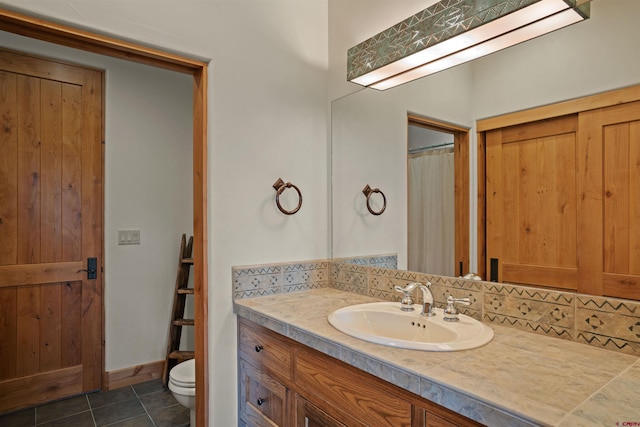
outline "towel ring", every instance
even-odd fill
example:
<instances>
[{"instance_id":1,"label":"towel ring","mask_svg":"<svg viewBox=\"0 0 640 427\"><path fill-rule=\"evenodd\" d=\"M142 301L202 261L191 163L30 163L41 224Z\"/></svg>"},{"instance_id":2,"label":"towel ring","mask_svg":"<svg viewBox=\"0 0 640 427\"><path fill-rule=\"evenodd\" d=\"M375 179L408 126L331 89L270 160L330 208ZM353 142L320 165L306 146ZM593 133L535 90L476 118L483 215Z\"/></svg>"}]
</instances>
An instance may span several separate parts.
<instances>
[{"instance_id":1,"label":"towel ring","mask_svg":"<svg viewBox=\"0 0 640 427\"><path fill-rule=\"evenodd\" d=\"M385 211L387 202L384 193L377 188L373 189L367 184L362 191L366 197L366 202L367 208L370 213L374 215L381 215ZM370 205L370 198L373 193L378 193L382 196L383 200L383 207L377 212L372 209Z\"/></svg>"},{"instance_id":2,"label":"towel ring","mask_svg":"<svg viewBox=\"0 0 640 427\"><path fill-rule=\"evenodd\" d=\"M285 183L281 178L277 178L279 179L273 184L273 187L276 191L276 204L279 210L283 213L287 215L292 215L296 213L301 208L302 202L302 195L298 187L289 182ZM290 211L283 208L280 203L279 198L286 188L291 188L295 189L298 194L299 199L298 204L296 208Z\"/></svg>"}]
</instances>

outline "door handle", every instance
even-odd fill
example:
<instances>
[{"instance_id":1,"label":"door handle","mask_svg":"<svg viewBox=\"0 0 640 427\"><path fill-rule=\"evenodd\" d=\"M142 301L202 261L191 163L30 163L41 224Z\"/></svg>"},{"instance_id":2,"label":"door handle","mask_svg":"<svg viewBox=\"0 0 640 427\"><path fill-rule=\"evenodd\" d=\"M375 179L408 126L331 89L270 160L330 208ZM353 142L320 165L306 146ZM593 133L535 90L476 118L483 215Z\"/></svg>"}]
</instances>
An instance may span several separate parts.
<instances>
[{"instance_id":1,"label":"door handle","mask_svg":"<svg viewBox=\"0 0 640 427\"><path fill-rule=\"evenodd\" d=\"M88 280L92 280L97 279L97 258L95 257L89 257L91 258L87 258L87 269L82 269L77 271L80 272L87 272L87 278Z\"/></svg>"}]
</instances>

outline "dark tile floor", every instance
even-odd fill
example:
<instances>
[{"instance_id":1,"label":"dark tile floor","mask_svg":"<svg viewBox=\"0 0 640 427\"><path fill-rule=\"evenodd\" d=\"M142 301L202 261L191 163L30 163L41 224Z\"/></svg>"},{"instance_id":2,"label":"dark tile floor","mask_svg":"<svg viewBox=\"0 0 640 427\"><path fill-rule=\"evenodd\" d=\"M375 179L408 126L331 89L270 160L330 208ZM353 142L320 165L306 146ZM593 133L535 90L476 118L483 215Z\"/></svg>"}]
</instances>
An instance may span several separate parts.
<instances>
[{"instance_id":1,"label":"dark tile floor","mask_svg":"<svg viewBox=\"0 0 640 427\"><path fill-rule=\"evenodd\" d=\"M100 427L104 426L117 427L189 427L189 410L178 403L169 390L163 387L160 379L147 382L106 392L91 393L0 416L0 427Z\"/></svg>"}]
</instances>

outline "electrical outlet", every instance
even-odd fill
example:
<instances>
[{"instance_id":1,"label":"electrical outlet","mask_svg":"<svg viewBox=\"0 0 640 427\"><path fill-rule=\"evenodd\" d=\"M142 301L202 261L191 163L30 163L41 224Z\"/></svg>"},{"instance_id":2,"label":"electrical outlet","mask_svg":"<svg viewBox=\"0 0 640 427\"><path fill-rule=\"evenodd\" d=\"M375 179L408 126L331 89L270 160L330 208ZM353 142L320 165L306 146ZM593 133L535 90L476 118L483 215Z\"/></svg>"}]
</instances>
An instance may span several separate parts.
<instances>
[{"instance_id":1,"label":"electrical outlet","mask_svg":"<svg viewBox=\"0 0 640 427\"><path fill-rule=\"evenodd\" d=\"M118 245L140 245L140 230L118 230Z\"/></svg>"}]
</instances>

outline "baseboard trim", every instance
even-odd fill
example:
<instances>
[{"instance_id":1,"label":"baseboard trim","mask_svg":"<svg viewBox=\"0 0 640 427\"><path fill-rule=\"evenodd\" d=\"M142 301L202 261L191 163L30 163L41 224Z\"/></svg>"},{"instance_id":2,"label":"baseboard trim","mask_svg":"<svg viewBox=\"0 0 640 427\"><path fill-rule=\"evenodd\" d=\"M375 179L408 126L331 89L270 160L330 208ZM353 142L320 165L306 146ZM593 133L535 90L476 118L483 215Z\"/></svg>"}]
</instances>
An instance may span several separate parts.
<instances>
[{"instance_id":1,"label":"baseboard trim","mask_svg":"<svg viewBox=\"0 0 640 427\"><path fill-rule=\"evenodd\" d=\"M107 372L103 373L103 389L106 391L115 389L136 384L154 379L161 378L164 369L165 361L161 359L161 361L154 362Z\"/></svg>"}]
</instances>

